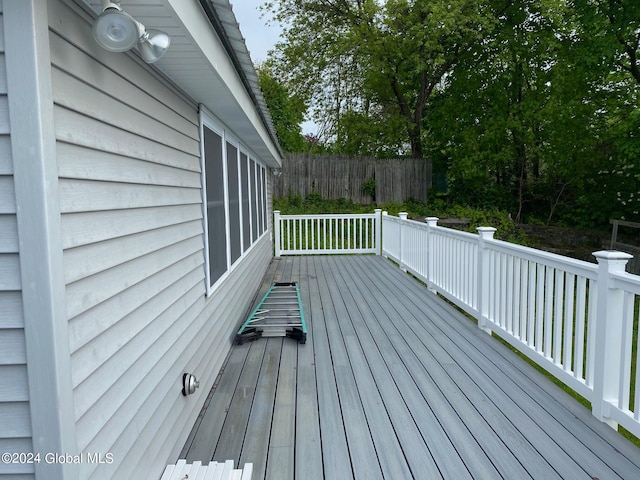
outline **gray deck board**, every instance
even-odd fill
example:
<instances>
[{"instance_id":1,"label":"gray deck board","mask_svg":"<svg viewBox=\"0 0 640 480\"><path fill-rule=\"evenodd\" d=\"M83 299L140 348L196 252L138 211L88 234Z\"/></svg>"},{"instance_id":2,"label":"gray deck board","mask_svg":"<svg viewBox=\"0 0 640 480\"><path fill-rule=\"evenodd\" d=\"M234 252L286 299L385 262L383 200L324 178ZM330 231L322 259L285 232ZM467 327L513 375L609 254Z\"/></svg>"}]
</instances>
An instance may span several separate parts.
<instances>
[{"instance_id":1,"label":"gray deck board","mask_svg":"<svg viewBox=\"0 0 640 480\"><path fill-rule=\"evenodd\" d=\"M307 257L302 257L297 263L299 267L291 281L300 281L301 298L303 306L303 313L307 316L306 321L310 339L304 347L298 349L297 387L295 433L297 439L305 439L297 444L295 450L295 478L305 478L311 480L321 480L324 475L322 456L315 359L314 338L315 340L313 316L320 317L319 306L316 296L314 300L314 315L308 314L312 311L311 304L311 291L309 279L315 276L315 269L309 269L309 262Z\"/></svg>"},{"instance_id":2,"label":"gray deck board","mask_svg":"<svg viewBox=\"0 0 640 480\"><path fill-rule=\"evenodd\" d=\"M224 375L219 376L220 380L215 390L217 400L211 405L211 393L180 456L190 462L204 458L211 458L213 454L223 428L225 417L231 402L250 347L248 344L233 349L223 368ZM197 442L193 441L197 436Z\"/></svg>"},{"instance_id":3,"label":"gray deck board","mask_svg":"<svg viewBox=\"0 0 640 480\"><path fill-rule=\"evenodd\" d=\"M478 329L470 320L384 258L372 256L341 256L333 257L286 257L272 261L256 303L273 281L298 281L308 330L306 345L287 338L271 338L233 347L223 371L180 457L190 460L254 462L254 479L364 479L445 478L621 479L640 478L640 450L593 417L591 413L502 344Z\"/></svg>"},{"instance_id":4,"label":"gray deck board","mask_svg":"<svg viewBox=\"0 0 640 480\"><path fill-rule=\"evenodd\" d=\"M231 420L229 424L234 431L240 431L244 424L246 424L246 431L244 435L235 435L244 441L237 449L237 442L229 442L231 445L225 445L224 431L220 441L221 445L216 450L213 458L221 458L232 459L243 464L247 462L253 462L256 478L264 478L266 469L268 453L264 446L270 444L270 437L272 430L274 409L276 397L276 386L281 383L272 379L277 379L280 368L280 359L283 348L282 338L269 338L262 342L266 346L257 378L255 394L251 397L251 389L247 386L242 395L238 418L228 415ZM232 445L233 453L224 453ZM254 376L248 376L247 380L252 381Z\"/></svg>"},{"instance_id":5,"label":"gray deck board","mask_svg":"<svg viewBox=\"0 0 640 480\"><path fill-rule=\"evenodd\" d=\"M622 448L631 448L629 458L612 449L606 454L606 446L594 434L594 428L608 437L615 432L592 417L590 413L576 402L567 401L566 394L550 383L537 372L518 360L508 349L498 348L489 336L479 334L477 328L472 330L455 328L450 324L442 324L440 328L446 328L445 336L440 338L446 351L466 356L471 360L466 371L472 378L489 380L481 385L483 393L505 399L499 403L501 410L506 412L510 421L517 425L519 431L525 432L528 440L534 443L545 459L565 478L582 469L595 478L615 478L618 474L625 478L637 474L638 462L638 450L630 442L623 443ZM432 313L438 316L453 315L453 311L447 309L445 304L438 303ZM492 341L491 349L480 349L474 345L476 340ZM523 376L537 377L540 382L537 387L522 381ZM617 474L607 467L608 459L614 459ZM553 400L546 391L555 391L559 396ZM461 336L472 341L468 343L469 348L465 348ZM436 323L423 323L425 329L433 328ZM568 414L566 406L572 406L572 413ZM582 417L582 421L575 421L577 413ZM460 380L457 384L466 385L468 381ZM629 461L635 455L636 462ZM420 298L413 298L419 304ZM503 355L509 355L510 359L506 359Z\"/></svg>"}]
</instances>

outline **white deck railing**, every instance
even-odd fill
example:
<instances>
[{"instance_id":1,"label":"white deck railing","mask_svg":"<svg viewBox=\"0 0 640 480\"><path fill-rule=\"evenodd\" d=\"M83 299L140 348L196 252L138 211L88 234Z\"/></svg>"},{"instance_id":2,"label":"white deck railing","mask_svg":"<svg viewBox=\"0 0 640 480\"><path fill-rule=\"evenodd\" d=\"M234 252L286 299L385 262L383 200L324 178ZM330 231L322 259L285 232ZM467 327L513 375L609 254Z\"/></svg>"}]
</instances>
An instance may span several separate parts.
<instances>
[{"instance_id":1,"label":"white deck railing","mask_svg":"<svg viewBox=\"0 0 640 480\"><path fill-rule=\"evenodd\" d=\"M274 211L274 239L276 256L303 254L351 254L380 253L381 237L381 210L377 210L372 214L283 215L278 211Z\"/></svg>"},{"instance_id":2,"label":"white deck railing","mask_svg":"<svg viewBox=\"0 0 640 480\"><path fill-rule=\"evenodd\" d=\"M591 402L593 415L614 427L619 424L640 438L640 355L635 354L639 344L640 277L623 271L630 255L624 253L604 251L593 253L599 264L581 261L494 239L495 228L479 227L477 235L437 226L437 218L431 217L424 223L408 220L405 212L396 217L377 210L373 215L284 215L274 212L276 256L294 254L380 253L398 263L400 267L424 281L431 290L440 294L477 319L479 328L497 334L525 355Z\"/></svg>"},{"instance_id":3,"label":"white deck railing","mask_svg":"<svg viewBox=\"0 0 640 480\"><path fill-rule=\"evenodd\" d=\"M428 218L425 224L406 219L406 213L394 218L383 213L382 254L397 262L401 268L424 281L430 289L442 295L476 318L480 328L497 334L564 383L591 402L594 416L616 428L618 424L640 437L640 361L632 354L640 342L637 331L640 290L640 276L625 273L625 265L631 256L625 253L605 251L594 252L598 265L494 239L495 228L481 226L477 235L437 226L437 218Z\"/></svg>"}]
</instances>

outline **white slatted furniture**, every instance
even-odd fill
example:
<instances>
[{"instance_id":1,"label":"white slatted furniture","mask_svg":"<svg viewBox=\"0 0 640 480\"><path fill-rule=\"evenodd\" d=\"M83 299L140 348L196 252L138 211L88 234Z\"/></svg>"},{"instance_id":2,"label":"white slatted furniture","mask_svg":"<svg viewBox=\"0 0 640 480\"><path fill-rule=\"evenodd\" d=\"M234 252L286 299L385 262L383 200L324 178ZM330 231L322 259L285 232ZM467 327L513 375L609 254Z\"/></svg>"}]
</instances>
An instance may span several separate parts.
<instances>
[{"instance_id":1,"label":"white slatted furniture","mask_svg":"<svg viewBox=\"0 0 640 480\"><path fill-rule=\"evenodd\" d=\"M242 469L234 469L234 463L232 459L225 462L219 462L211 461L208 465L204 466L199 460L191 464L187 464L185 459L179 459L175 465L168 465L165 470L160 480L251 480L253 468L253 463L246 463Z\"/></svg>"}]
</instances>

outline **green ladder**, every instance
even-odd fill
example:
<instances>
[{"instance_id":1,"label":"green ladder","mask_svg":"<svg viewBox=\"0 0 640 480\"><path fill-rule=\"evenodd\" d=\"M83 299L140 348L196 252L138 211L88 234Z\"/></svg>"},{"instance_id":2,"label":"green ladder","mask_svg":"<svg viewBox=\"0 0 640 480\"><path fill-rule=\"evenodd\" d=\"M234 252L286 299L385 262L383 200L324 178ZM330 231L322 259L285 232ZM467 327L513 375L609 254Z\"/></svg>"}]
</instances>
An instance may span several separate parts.
<instances>
[{"instance_id":1,"label":"green ladder","mask_svg":"<svg viewBox=\"0 0 640 480\"><path fill-rule=\"evenodd\" d=\"M263 337L271 337L284 336L295 339L300 343L306 343L307 331L301 301L299 288L297 282L286 283L282 282L275 282L268 290L258 305L237 332L235 342L240 345L248 341L253 341Z\"/></svg>"}]
</instances>

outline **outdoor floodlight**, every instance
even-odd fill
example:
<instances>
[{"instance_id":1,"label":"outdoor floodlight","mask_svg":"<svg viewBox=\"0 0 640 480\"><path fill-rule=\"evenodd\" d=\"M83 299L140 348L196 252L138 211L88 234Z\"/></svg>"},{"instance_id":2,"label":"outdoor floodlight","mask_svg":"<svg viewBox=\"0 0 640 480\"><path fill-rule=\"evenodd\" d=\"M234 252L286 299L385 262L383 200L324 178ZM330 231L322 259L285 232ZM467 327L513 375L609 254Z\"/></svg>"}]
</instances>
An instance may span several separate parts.
<instances>
[{"instance_id":1,"label":"outdoor floodlight","mask_svg":"<svg viewBox=\"0 0 640 480\"><path fill-rule=\"evenodd\" d=\"M171 39L168 34L154 29L147 30L145 26L136 20L130 15L122 10L120 3L107 0L103 0L103 10L96 20L92 30L96 42L103 48L112 52L124 52L137 47L144 61L148 63L154 63L162 56L169 47Z\"/></svg>"},{"instance_id":2,"label":"outdoor floodlight","mask_svg":"<svg viewBox=\"0 0 640 480\"><path fill-rule=\"evenodd\" d=\"M160 59L160 58L170 46L171 38L167 33L158 30L150 29L145 31L138 41L138 49L144 61L148 63L153 63Z\"/></svg>"}]
</instances>

